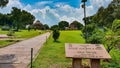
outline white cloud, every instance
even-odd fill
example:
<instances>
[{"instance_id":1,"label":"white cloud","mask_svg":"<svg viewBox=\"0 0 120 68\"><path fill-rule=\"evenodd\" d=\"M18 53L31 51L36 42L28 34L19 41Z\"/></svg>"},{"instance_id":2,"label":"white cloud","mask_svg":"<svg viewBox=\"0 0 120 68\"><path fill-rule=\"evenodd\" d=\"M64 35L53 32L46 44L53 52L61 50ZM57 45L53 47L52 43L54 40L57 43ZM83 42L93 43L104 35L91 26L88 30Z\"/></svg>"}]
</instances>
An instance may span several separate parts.
<instances>
[{"instance_id":1,"label":"white cloud","mask_svg":"<svg viewBox=\"0 0 120 68\"><path fill-rule=\"evenodd\" d=\"M64 2L65 3L61 2L57 2L59 3L55 3L55 7L59 8L67 4Z\"/></svg>"},{"instance_id":2,"label":"white cloud","mask_svg":"<svg viewBox=\"0 0 120 68\"><path fill-rule=\"evenodd\" d=\"M48 5L53 4L53 1L39 1L41 2L37 2L34 6L34 8L39 8L39 9L43 8Z\"/></svg>"},{"instance_id":3,"label":"white cloud","mask_svg":"<svg viewBox=\"0 0 120 68\"><path fill-rule=\"evenodd\" d=\"M70 23L71 23L76 20L76 21L80 21L80 19L78 18L65 16L61 16L63 17L60 17L60 21L66 21Z\"/></svg>"},{"instance_id":4,"label":"white cloud","mask_svg":"<svg viewBox=\"0 0 120 68\"><path fill-rule=\"evenodd\" d=\"M32 10L32 6L29 4L27 4L23 9L28 11Z\"/></svg>"},{"instance_id":5,"label":"white cloud","mask_svg":"<svg viewBox=\"0 0 120 68\"><path fill-rule=\"evenodd\" d=\"M44 1L36 3L34 7L33 5L31 6L30 4L26 5L22 4L19 0L10 0L8 4L5 8L1 9L0 10L1 13L10 13L12 7L16 7L26 10L31 13L36 17L36 21L37 19L39 20L43 23L46 24L44 23L51 25L57 24L58 22L63 20L67 21L71 23L72 21L76 20L82 23L84 22L82 20L84 16L83 8L81 8L82 3L81 5L80 3L80 8L75 8L65 3L56 3L54 4L55 8L51 8L50 6L45 6L47 4L51 4L54 2L52 1ZM98 8L101 6L107 7L107 5L113 0L90 0L90 5L86 6L86 12L87 16L89 16L95 14ZM44 8L39 8L41 6L43 7L44 6ZM37 8L33 8L36 6Z\"/></svg>"},{"instance_id":6,"label":"white cloud","mask_svg":"<svg viewBox=\"0 0 120 68\"><path fill-rule=\"evenodd\" d=\"M22 2L21 4L19 0L9 0L9 2L6 7L2 8L0 8L0 12L3 13L10 13L12 9L12 7L17 7L22 9L23 7Z\"/></svg>"},{"instance_id":7,"label":"white cloud","mask_svg":"<svg viewBox=\"0 0 120 68\"><path fill-rule=\"evenodd\" d=\"M53 3L53 1L44 1L36 3L36 5L41 5L39 6L43 5Z\"/></svg>"},{"instance_id":8,"label":"white cloud","mask_svg":"<svg viewBox=\"0 0 120 68\"><path fill-rule=\"evenodd\" d=\"M91 5L95 6L93 7L98 7L102 6L107 7L108 4L112 1L114 0L90 0Z\"/></svg>"}]
</instances>

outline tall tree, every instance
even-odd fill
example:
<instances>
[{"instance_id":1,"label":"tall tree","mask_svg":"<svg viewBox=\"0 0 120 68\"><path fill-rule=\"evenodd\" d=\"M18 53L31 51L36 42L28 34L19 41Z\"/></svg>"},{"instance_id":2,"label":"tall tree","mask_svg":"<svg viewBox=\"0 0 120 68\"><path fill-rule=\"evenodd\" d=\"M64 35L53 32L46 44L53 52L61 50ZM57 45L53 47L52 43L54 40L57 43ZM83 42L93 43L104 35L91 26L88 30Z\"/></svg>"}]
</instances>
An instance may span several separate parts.
<instances>
[{"instance_id":1,"label":"tall tree","mask_svg":"<svg viewBox=\"0 0 120 68\"><path fill-rule=\"evenodd\" d=\"M14 25L14 27L15 25L17 32L20 27L21 17L21 9L19 9L15 7L13 7L12 10L11 15L12 13L12 18Z\"/></svg>"},{"instance_id":2,"label":"tall tree","mask_svg":"<svg viewBox=\"0 0 120 68\"><path fill-rule=\"evenodd\" d=\"M104 39L104 44L106 47L108 52L110 52L113 48L118 47L120 47L119 43L120 45L120 20L114 20L113 25L112 23L112 28L111 29L107 29L107 33L106 31Z\"/></svg>"},{"instance_id":3,"label":"tall tree","mask_svg":"<svg viewBox=\"0 0 120 68\"><path fill-rule=\"evenodd\" d=\"M57 25L53 25L53 27L52 25L50 29L53 30L59 30L59 26Z\"/></svg>"},{"instance_id":4,"label":"tall tree","mask_svg":"<svg viewBox=\"0 0 120 68\"><path fill-rule=\"evenodd\" d=\"M112 24L115 19L120 19L120 12L119 14L120 10L120 4L119 6L120 0L113 0L108 6L107 8L101 7L97 10L99 11L94 15L93 14L91 21L92 19L92 23L96 23L99 27L103 26L102 27L104 26L110 28L112 27Z\"/></svg>"},{"instance_id":5,"label":"tall tree","mask_svg":"<svg viewBox=\"0 0 120 68\"><path fill-rule=\"evenodd\" d=\"M120 35L120 20L117 20L117 19L113 21L112 26L112 31L118 35Z\"/></svg>"},{"instance_id":6,"label":"tall tree","mask_svg":"<svg viewBox=\"0 0 120 68\"><path fill-rule=\"evenodd\" d=\"M44 29L47 30L49 29L49 26L46 24L44 24Z\"/></svg>"},{"instance_id":7,"label":"tall tree","mask_svg":"<svg viewBox=\"0 0 120 68\"><path fill-rule=\"evenodd\" d=\"M2 8L6 6L8 4L9 0L0 0L0 7Z\"/></svg>"},{"instance_id":8,"label":"tall tree","mask_svg":"<svg viewBox=\"0 0 120 68\"><path fill-rule=\"evenodd\" d=\"M65 30L65 27L69 27L69 22L65 21L60 21L58 24L58 25L61 30Z\"/></svg>"},{"instance_id":9,"label":"tall tree","mask_svg":"<svg viewBox=\"0 0 120 68\"><path fill-rule=\"evenodd\" d=\"M19 28L24 28L25 26L29 24L29 25L33 25L32 24L35 19L35 17L30 13L24 10L19 9L15 7L13 7L12 9L11 16L13 17L11 17L13 21L14 26L17 27L17 31Z\"/></svg>"},{"instance_id":10,"label":"tall tree","mask_svg":"<svg viewBox=\"0 0 120 68\"><path fill-rule=\"evenodd\" d=\"M22 27L24 27L29 24L30 25L32 25L34 20L35 20L35 17L30 13L24 10L22 10L21 15L21 22L22 20L21 24L25 26Z\"/></svg>"}]
</instances>

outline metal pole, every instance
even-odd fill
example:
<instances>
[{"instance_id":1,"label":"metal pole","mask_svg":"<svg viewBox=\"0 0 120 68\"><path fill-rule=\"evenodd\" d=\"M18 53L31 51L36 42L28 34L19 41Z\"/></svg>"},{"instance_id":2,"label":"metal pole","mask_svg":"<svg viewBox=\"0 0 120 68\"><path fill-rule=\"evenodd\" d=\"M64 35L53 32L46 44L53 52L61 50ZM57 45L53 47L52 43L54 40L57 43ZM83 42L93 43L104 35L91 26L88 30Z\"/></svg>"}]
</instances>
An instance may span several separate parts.
<instances>
[{"instance_id":1,"label":"metal pole","mask_svg":"<svg viewBox=\"0 0 120 68\"><path fill-rule=\"evenodd\" d=\"M31 67L29 68L32 68L33 56L33 48L31 48Z\"/></svg>"},{"instance_id":2,"label":"metal pole","mask_svg":"<svg viewBox=\"0 0 120 68\"><path fill-rule=\"evenodd\" d=\"M86 22L86 6L85 2L83 2L84 6L84 17L85 29L85 40L87 43L87 33Z\"/></svg>"},{"instance_id":3,"label":"metal pole","mask_svg":"<svg viewBox=\"0 0 120 68\"><path fill-rule=\"evenodd\" d=\"M47 35L46 37L46 44L47 42Z\"/></svg>"}]
</instances>

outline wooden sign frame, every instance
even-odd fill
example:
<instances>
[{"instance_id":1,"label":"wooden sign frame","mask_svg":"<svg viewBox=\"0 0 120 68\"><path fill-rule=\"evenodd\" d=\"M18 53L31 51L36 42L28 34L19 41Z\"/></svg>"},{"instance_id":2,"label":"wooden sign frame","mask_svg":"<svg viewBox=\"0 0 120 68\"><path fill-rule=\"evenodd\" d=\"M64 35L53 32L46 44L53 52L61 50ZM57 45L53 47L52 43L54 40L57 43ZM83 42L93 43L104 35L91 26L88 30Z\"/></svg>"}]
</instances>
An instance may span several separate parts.
<instances>
[{"instance_id":1,"label":"wooden sign frame","mask_svg":"<svg viewBox=\"0 0 120 68\"><path fill-rule=\"evenodd\" d=\"M100 68L100 59L111 59L110 55L108 53L102 44L78 44L70 43L66 43L65 46L65 54L67 58L72 58L73 59L72 64L73 68L82 68L82 61L80 60L85 59L90 59L91 64L91 68Z\"/></svg>"}]
</instances>

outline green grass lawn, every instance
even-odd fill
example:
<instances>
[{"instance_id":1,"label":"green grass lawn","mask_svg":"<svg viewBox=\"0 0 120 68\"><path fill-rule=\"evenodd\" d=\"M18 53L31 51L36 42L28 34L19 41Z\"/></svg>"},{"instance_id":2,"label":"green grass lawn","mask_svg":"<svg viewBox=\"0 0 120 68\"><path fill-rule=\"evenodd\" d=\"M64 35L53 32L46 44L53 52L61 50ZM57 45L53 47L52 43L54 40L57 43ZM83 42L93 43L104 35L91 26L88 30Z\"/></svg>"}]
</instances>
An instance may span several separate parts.
<instances>
[{"instance_id":1,"label":"green grass lawn","mask_svg":"<svg viewBox=\"0 0 120 68\"><path fill-rule=\"evenodd\" d=\"M15 37L20 38L29 38L34 37L38 35L42 34L46 31L36 30L37 31L33 30L30 31L26 30L20 30L22 31L15 32L14 36L15 34Z\"/></svg>"},{"instance_id":2,"label":"green grass lawn","mask_svg":"<svg viewBox=\"0 0 120 68\"><path fill-rule=\"evenodd\" d=\"M67 43L83 43L81 44L85 43L85 41L81 36L81 32L79 31L62 31L61 30L60 35L58 42L53 42L52 36L51 35L47 42L46 44L45 42L45 44L41 49L38 56L34 62L33 64L33 68L66 68L71 67L71 60L70 58L66 58L65 55L65 46L64 48L66 42Z\"/></svg>"},{"instance_id":3,"label":"green grass lawn","mask_svg":"<svg viewBox=\"0 0 120 68\"><path fill-rule=\"evenodd\" d=\"M19 41L19 39L26 39L34 37L41 34L45 33L45 31L37 30L36 31L32 30L31 31L25 30L21 30L19 31L14 33L15 38L10 39L12 38L10 38L6 40L0 40L0 48L7 46L10 44L12 44ZM9 32L7 31L1 31L0 29L0 34L7 34ZM16 41L16 39L17 39L17 40Z\"/></svg>"},{"instance_id":4,"label":"green grass lawn","mask_svg":"<svg viewBox=\"0 0 120 68\"><path fill-rule=\"evenodd\" d=\"M9 32L7 31L2 31L0 28L0 34L7 34Z\"/></svg>"}]
</instances>

